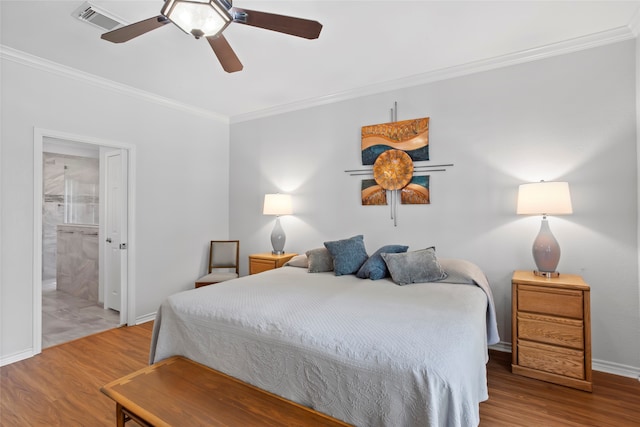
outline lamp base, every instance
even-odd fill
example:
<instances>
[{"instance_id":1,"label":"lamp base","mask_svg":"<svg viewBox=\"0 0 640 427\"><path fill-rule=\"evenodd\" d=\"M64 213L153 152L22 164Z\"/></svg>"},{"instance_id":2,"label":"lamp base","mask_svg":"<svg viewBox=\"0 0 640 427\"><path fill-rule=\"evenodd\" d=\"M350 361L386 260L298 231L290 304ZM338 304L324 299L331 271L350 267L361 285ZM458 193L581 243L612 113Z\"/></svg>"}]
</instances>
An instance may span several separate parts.
<instances>
[{"instance_id":1,"label":"lamp base","mask_svg":"<svg viewBox=\"0 0 640 427\"><path fill-rule=\"evenodd\" d=\"M271 240L273 251L272 249L272 254L276 255L280 255L284 254L284 248L286 237L283 229L280 223L279 216L276 216L275 224L273 230L271 234Z\"/></svg>"},{"instance_id":2,"label":"lamp base","mask_svg":"<svg viewBox=\"0 0 640 427\"><path fill-rule=\"evenodd\" d=\"M535 274L546 277L558 277L554 275L559 262L561 251L558 243L551 231L546 216L543 216L539 233L536 238L533 245L532 252L537 269L534 273Z\"/></svg>"},{"instance_id":3,"label":"lamp base","mask_svg":"<svg viewBox=\"0 0 640 427\"><path fill-rule=\"evenodd\" d=\"M540 276L548 278L555 278L559 277L560 273L556 271L552 272L546 272L535 270L533 272L535 276Z\"/></svg>"}]
</instances>

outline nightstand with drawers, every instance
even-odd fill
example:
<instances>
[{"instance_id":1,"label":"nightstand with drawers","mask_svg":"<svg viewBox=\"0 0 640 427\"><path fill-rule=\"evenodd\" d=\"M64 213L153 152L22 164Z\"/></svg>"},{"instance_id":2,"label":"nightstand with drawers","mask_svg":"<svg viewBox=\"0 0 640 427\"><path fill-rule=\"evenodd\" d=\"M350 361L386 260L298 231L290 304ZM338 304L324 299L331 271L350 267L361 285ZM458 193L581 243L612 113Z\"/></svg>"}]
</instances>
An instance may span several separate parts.
<instances>
[{"instance_id":1,"label":"nightstand with drawers","mask_svg":"<svg viewBox=\"0 0 640 427\"><path fill-rule=\"evenodd\" d=\"M579 275L562 274L558 277L548 278L534 275L532 271L515 271L512 278L512 372L521 375L587 391L592 391L590 300L590 288Z\"/></svg>"},{"instance_id":2,"label":"nightstand with drawers","mask_svg":"<svg viewBox=\"0 0 640 427\"><path fill-rule=\"evenodd\" d=\"M265 253L253 254L249 255L249 274L255 274L266 271L282 267L285 263L298 254L294 253L287 253L280 255L275 255L269 252Z\"/></svg>"}]
</instances>

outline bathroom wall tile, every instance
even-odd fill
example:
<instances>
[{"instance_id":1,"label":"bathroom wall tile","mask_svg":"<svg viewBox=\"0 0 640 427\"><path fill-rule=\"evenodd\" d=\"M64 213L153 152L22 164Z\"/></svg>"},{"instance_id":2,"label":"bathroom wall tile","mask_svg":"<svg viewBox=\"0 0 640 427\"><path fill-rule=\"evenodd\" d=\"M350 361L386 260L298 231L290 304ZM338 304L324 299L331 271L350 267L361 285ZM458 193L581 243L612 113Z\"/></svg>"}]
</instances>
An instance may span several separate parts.
<instances>
[{"instance_id":1,"label":"bathroom wall tile","mask_svg":"<svg viewBox=\"0 0 640 427\"><path fill-rule=\"evenodd\" d=\"M43 252L42 271L43 281L56 279L56 257L57 225L63 223L64 211L63 204L54 199L62 196L54 196L52 201L47 201L47 196L43 205Z\"/></svg>"},{"instance_id":2,"label":"bathroom wall tile","mask_svg":"<svg viewBox=\"0 0 640 427\"><path fill-rule=\"evenodd\" d=\"M51 153L43 153L43 191L45 195L64 195L64 158L62 155Z\"/></svg>"},{"instance_id":3,"label":"bathroom wall tile","mask_svg":"<svg viewBox=\"0 0 640 427\"><path fill-rule=\"evenodd\" d=\"M98 302L98 274L99 270L97 226L58 225L57 274L57 289L86 300Z\"/></svg>"}]
</instances>

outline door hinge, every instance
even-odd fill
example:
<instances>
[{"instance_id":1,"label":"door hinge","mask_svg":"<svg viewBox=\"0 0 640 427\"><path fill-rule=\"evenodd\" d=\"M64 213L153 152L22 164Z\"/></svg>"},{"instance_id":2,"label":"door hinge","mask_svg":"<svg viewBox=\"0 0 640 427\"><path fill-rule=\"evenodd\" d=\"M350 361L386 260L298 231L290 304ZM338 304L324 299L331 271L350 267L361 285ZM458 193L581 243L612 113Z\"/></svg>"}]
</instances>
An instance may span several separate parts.
<instances>
[{"instance_id":1,"label":"door hinge","mask_svg":"<svg viewBox=\"0 0 640 427\"><path fill-rule=\"evenodd\" d=\"M127 244L125 243L121 243L119 246L120 249L122 250L127 249Z\"/></svg>"}]
</instances>

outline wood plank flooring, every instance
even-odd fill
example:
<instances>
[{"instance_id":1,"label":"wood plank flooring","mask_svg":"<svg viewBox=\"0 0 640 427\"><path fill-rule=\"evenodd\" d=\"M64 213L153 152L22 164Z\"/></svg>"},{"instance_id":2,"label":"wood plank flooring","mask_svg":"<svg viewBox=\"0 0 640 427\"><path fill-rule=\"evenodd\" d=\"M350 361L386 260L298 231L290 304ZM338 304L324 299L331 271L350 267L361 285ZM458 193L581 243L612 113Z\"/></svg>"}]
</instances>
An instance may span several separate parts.
<instances>
[{"instance_id":1,"label":"wood plank flooring","mask_svg":"<svg viewBox=\"0 0 640 427\"><path fill-rule=\"evenodd\" d=\"M593 394L512 374L510 366L511 362L511 353L492 352L488 368L489 400L480 404L481 426L496 426L525 427L536 426L555 427L576 426L613 427L640 427L640 382L636 379L617 376L596 371L593 372Z\"/></svg>"},{"instance_id":2,"label":"wood plank flooring","mask_svg":"<svg viewBox=\"0 0 640 427\"><path fill-rule=\"evenodd\" d=\"M147 365L152 323L147 323L139 326L119 328L46 349L38 356L0 368L0 427L48 426L79 426L88 427L115 426L115 403L98 391L101 386ZM566 426L630 427L640 425L640 381L594 371L594 392L588 393L510 374L510 354L493 352L488 366L489 400L480 404L481 427L506 426L543 426L547 427ZM134 427L136 423L130 422L126 427Z\"/></svg>"},{"instance_id":3,"label":"wood plank flooring","mask_svg":"<svg viewBox=\"0 0 640 427\"><path fill-rule=\"evenodd\" d=\"M99 388L107 383L148 365L148 359L152 322L138 326L118 328L45 349L40 355L0 368L0 427L78 426L87 427L115 426L115 403L100 392ZM136 425L128 423L127 427Z\"/></svg>"}]
</instances>

